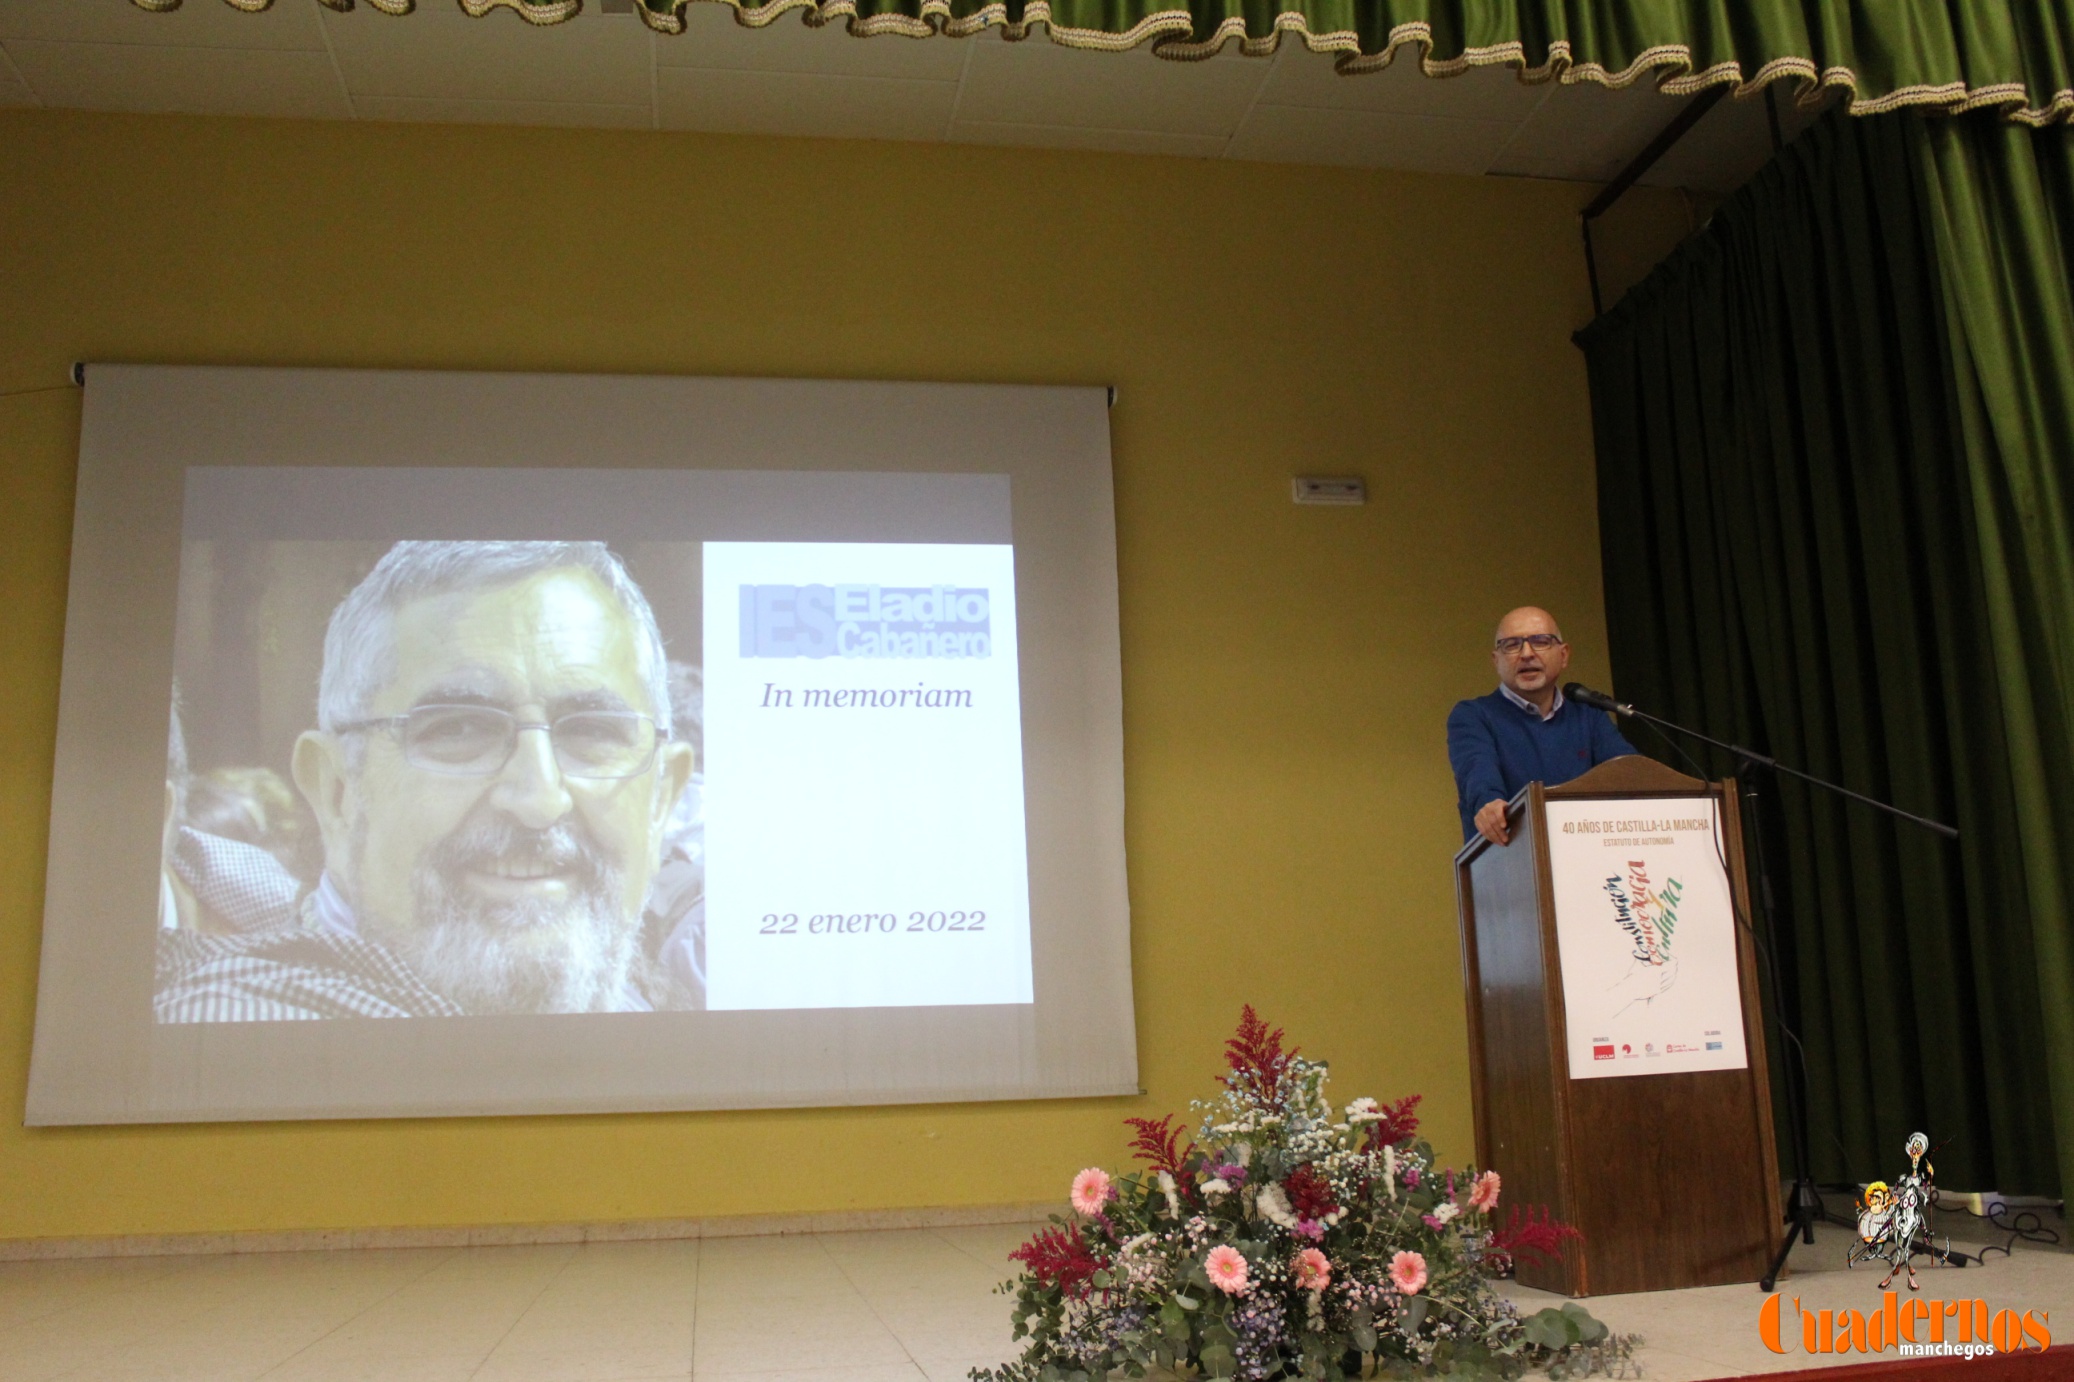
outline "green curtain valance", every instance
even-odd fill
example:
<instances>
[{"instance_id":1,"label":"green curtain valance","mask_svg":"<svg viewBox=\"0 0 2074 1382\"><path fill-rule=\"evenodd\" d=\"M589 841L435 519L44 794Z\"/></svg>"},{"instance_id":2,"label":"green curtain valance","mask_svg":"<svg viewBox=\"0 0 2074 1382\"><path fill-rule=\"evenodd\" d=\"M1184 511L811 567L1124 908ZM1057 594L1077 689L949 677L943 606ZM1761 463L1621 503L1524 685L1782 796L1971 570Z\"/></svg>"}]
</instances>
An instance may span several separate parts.
<instances>
[{"instance_id":1,"label":"green curtain valance","mask_svg":"<svg viewBox=\"0 0 2074 1382\"><path fill-rule=\"evenodd\" d=\"M1741 95L1778 80L1794 80L1798 99L1814 103L1838 87L1848 90L1850 113L1863 115L1910 107L1955 112L1992 107L2018 122L2042 126L2074 115L2074 0L1283 0L1279 5L1249 0L1033 0L710 0L731 5L740 24L760 28L796 10L810 26L843 21L852 35L966 36L994 26L1016 40L1041 27L1055 43L1114 52L1147 43L1163 58L1204 59L1233 44L1252 56L1271 53L1289 33L1315 51L1337 53L1342 74L1379 70L1409 47L1427 76L1453 76L1479 66L1512 66L1523 82L1595 83L1619 88L1649 76L1671 95L1732 83ZM578 14L583 0L457 0L470 16L510 8L534 24L555 24ZM681 33L690 0L634 0L636 9L657 32ZM418 0L365 0L387 14L408 13ZM240 10L263 11L273 0L224 0ZM144 9L171 10L183 0L132 0ZM354 0L319 0L337 11L353 9Z\"/></svg>"}]
</instances>

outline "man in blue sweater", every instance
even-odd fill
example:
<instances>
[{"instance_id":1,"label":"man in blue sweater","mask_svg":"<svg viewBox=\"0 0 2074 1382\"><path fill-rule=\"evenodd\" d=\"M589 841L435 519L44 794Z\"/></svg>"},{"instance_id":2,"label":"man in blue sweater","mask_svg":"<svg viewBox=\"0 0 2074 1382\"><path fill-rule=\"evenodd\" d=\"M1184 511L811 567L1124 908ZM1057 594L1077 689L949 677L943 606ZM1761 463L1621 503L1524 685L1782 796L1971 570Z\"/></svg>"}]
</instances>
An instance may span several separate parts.
<instances>
[{"instance_id":1,"label":"man in blue sweater","mask_svg":"<svg viewBox=\"0 0 2074 1382\"><path fill-rule=\"evenodd\" d=\"M1497 845L1509 844L1506 803L1531 780L1551 787L1569 781L1608 759L1637 753L1603 713L1566 701L1558 687L1570 653L1552 616L1538 607L1521 607L1504 616L1497 628L1492 657L1500 684L1494 693L1456 703L1448 718L1448 749L1458 788L1458 802L1465 842L1479 833Z\"/></svg>"}]
</instances>

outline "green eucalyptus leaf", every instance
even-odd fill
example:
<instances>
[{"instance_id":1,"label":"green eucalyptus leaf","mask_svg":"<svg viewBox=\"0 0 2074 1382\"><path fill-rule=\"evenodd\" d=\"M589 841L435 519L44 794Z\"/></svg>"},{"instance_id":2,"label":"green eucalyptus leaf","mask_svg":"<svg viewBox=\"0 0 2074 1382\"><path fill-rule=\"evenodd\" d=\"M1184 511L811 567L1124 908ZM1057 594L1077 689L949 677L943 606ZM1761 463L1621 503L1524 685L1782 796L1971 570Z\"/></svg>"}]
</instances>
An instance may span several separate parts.
<instances>
[{"instance_id":1,"label":"green eucalyptus leaf","mask_svg":"<svg viewBox=\"0 0 2074 1382\"><path fill-rule=\"evenodd\" d=\"M1577 1328L1580 1343L1598 1343L1609 1335L1608 1327L1594 1317L1583 1307L1575 1302L1570 1302L1561 1307L1562 1312Z\"/></svg>"},{"instance_id":2,"label":"green eucalyptus leaf","mask_svg":"<svg viewBox=\"0 0 2074 1382\"><path fill-rule=\"evenodd\" d=\"M1232 1377L1235 1371L1235 1355L1231 1347L1221 1343L1207 1345L1200 1351L1199 1360L1207 1376L1215 1378Z\"/></svg>"},{"instance_id":3,"label":"green eucalyptus leaf","mask_svg":"<svg viewBox=\"0 0 2074 1382\"><path fill-rule=\"evenodd\" d=\"M1195 1297L1182 1293L1178 1293L1171 1299L1184 1311L1195 1311L1201 1307L1202 1301Z\"/></svg>"},{"instance_id":4,"label":"green eucalyptus leaf","mask_svg":"<svg viewBox=\"0 0 2074 1382\"><path fill-rule=\"evenodd\" d=\"M1350 1339L1354 1348L1365 1353L1371 1353L1376 1350L1378 1342L1377 1332L1372 1322L1363 1322L1354 1326L1350 1333Z\"/></svg>"},{"instance_id":5,"label":"green eucalyptus leaf","mask_svg":"<svg viewBox=\"0 0 2074 1382\"><path fill-rule=\"evenodd\" d=\"M1565 1349L1581 1341L1582 1332L1575 1320L1564 1311L1551 1307L1542 1310L1524 1320L1527 1340L1538 1347L1553 1350Z\"/></svg>"}]
</instances>

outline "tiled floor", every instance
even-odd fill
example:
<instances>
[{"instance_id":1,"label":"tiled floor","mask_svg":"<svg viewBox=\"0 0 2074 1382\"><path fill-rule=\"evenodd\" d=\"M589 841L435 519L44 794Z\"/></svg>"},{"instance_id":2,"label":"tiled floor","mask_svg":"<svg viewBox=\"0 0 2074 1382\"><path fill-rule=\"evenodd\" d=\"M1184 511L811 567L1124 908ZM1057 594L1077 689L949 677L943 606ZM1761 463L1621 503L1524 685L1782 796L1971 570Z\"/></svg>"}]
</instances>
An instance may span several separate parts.
<instances>
[{"instance_id":1,"label":"tiled floor","mask_svg":"<svg viewBox=\"0 0 2074 1382\"><path fill-rule=\"evenodd\" d=\"M1029 1230L1014 1225L679 1241L0 1263L0 1378L8 1382L244 1382L584 1382L693 1377L702 1382L946 1382L1010 1355L1007 1301L991 1289L1008 1274L1005 1255ZM1770 1355L1757 1340L1754 1286L1594 1299L1589 1307L1616 1328L1643 1333L1646 1376L1672 1382L1859 1359ZM1983 1269L1923 1274L1925 1296L1986 1298L1994 1305L2056 1311L2074 1304L2074 1255L2022 1247ZM1833 1230L1795 1259L1797 1273L1784 1290L1813 1307L1876 1305L1875 1276L1840 1270L1842 1233ZM1531 1310L1550 1300L1521 1290L1521 1303Z\"/></svg>"}]
</instances>

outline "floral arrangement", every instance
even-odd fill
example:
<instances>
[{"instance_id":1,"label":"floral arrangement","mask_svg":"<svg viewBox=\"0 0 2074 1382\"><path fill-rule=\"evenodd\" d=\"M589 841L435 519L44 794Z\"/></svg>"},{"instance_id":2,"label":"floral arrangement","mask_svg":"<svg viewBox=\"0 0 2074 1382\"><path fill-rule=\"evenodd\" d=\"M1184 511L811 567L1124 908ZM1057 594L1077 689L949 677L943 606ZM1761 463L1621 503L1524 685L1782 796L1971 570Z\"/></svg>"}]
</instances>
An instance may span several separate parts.
<instances>
[{"instance_id":1,"label":"floral arrangement","mask_svg":"<svg viewBox=\"0 0 2074 1382\"><path fill-rule=\"evenodd\" d=\"M1327 1066L1300 1056L1248 1006L1227 1049L1221 1095L1197 1105L1201 1126L1189 1141L1174 1119L1128 1119L1140 1168L1116 1177L1099 1167L1083 1170L1071 1180L1071 1210L1010 1255L1024 1270L1000 1289L1014 1296L1014 1338L1029 1340L1019 1360L971 1373L974 1382L1095 1382L1156 1372L1262 1382L1272 1379L1415 1374L1514 1378L1535 1365L1556 1376L1630 1372L1634 1338L1616 1338L1575 1304L1525 1317L1491 1285L1518 1260L1550 1260L1577 1231L1533 1210L1497 1214L1503 1183L1497 1170L1445 1170L1417 1134L1416 1094L1387 1105L1364 1097L1336 1110L1325 1097Z\"/></svg>"}]
</instances>

